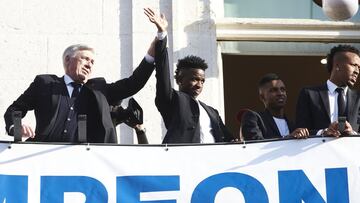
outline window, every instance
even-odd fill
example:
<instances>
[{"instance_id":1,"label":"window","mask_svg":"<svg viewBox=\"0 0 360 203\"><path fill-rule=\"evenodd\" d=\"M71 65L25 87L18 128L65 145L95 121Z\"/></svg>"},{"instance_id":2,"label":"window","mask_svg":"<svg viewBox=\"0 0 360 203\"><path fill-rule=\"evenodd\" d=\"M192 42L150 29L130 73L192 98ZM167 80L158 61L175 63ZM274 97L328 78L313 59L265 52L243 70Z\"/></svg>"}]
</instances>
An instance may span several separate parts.
<instances>
[{"instance_id":1,"label":"window","mask_svg":"<svg viewBox=\"0 0 360 203\"><path fill-rule=\"evenodd\" d=\"M310 0L224 0L225 17L250 18L279 18L302 19L310 19L331 20L323 13L322 8L318 6ZM356 15L346 21L356 22L360 22L360 12L358 11Z\"/></svg>"}]
</instances>

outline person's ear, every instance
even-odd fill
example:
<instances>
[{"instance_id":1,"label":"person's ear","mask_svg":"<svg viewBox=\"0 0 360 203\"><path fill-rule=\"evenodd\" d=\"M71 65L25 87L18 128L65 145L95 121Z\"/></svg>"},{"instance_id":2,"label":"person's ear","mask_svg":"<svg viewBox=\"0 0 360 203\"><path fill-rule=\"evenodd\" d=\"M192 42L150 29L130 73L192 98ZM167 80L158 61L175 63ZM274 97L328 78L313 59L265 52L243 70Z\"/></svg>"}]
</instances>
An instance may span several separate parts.
<instances>
[{"instance_id":1,"label":"person's ear","mask_svg":"<svg viewBox=\"0 0 360 203\"><path fill-rule=\"evenodd\" d=\"M179 85L181 85L181 78L179 76L175 76L176 83Z\"/></svg>"},{"instance_id":2,"label":"person's ear","mask_svg":"<svg viewBox=\"0 0 360 203\"><path fill-rule=\"evenodd\" d=\"M65 67L68 67L70 61L70 57L68 54L65 58Z\"/></svg>"},{"instance_id":3,"label":"person's ear","mask_svg":"<svg viewBox=\"0 0 360 203\"><path fill-rule=\"evenodd\" d=\"M263 94L261 93L259 93L259 97L260 101L264 102L265 99Z\"/></svg>"}]
</instances>

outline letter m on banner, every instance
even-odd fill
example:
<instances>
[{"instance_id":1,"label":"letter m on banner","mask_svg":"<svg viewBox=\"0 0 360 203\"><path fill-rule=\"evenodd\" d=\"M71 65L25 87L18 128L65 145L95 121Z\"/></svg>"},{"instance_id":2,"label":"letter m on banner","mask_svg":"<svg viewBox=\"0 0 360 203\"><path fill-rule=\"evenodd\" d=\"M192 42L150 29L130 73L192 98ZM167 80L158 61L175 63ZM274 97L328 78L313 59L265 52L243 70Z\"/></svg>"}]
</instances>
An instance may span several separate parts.
<instances>
[{"instance_id":1,"label":"letter m on banner","mask_svg":"<svg viewBox=\"0 0 360 203\"><path fill-rule=\"evenodd\" d=\"M27 176L7 175L0 175L0 202L11 203L27 203L28 201L28 178Z\"/></svg>"},{"instance_id":2,"label":"letter m on banner","mask_svg":"<svg viewBox=\"0 0 360 203\"><path fill-rule=\"evenodd\" d=\"M326 191L327 201L325 201L303 171L302 170L282 171L278 171L279 179L279 195L280 203L326 203L349 203L349 194L348 183L347 168L336 168L332 169L325 169L326 183Z\"/></svg>"}]
</instances>

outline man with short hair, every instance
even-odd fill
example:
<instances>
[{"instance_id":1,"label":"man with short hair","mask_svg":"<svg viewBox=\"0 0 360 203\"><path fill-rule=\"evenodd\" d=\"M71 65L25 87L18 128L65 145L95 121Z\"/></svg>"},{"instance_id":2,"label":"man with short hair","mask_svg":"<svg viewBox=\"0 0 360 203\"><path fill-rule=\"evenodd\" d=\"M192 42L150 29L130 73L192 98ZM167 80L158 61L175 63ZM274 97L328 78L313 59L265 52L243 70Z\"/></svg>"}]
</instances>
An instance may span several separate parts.
<instances>
[{"instance_id":1,"label":"man with short hair","mask_svg":"<svg viewBox=\"0 0 360 203\"><path fill-rule=\"evenodd\" d=\"M168 61L166 67L162 66L156 59L156 74L157 82L156 105L162 116L167 130L168 130L164 138L163 143L205 143L228 142L234 139L223 123L217 110L198 100L197 97L201 94L205 80L205 70L207 69L207 65L203 59L197 56L190 55L178 60L177 67L175 74L176 83L179 85L179 91L172 89L169 76L169 72ZM157 54L155 58L157 59Z\"/></svg>"},{"instance_id":2,"label":"man with short hair","mask_svg":"<svg viewBox=\"0 0 360 203\"><path fill-rule=\"evenodd\" d=\"M330 76L326 83L320 86L304 88L300 92L297 104L296 115L296 125L299 127L305 127L309 129L311 134L324 135L329 135L337 137L341 135L351 135L356 134L359 130L359 120L360 94L358 91L351 89L356 82L359 74L360 62L360 54L358 49L349 45L339 45L332 48L327 56L327 69L330 74ZM339 128L338 119L342 117L346 120L343 127L344 129Z\"/></svg>"},{"instance_id":3,"label":"man with short hair","mask_svg":"<svg viewBox=\"0 0 360 203\"><path fill-rule=\"evenodd\" d=\"M228 142L234 139L222 121L217 110L198 100L197 97L201 94L205 80L205 72L207 65L203 59L197 56L190 55L183 58L178 61L175 76L176 82L179 86L179 91L174 90L171 86L168 60L166 50L162 53L166 56L160 56L156 55L156 76L157 80L156 105L163 118L167 131L162 143L205 143Z\"/></svg>"},{"instance_id":4,"label":"man with short hair","mask_svg":"<svg viewBox=\"0 0 360 203\"><path fill-rule=\"evenodd\" d=\"M9 106L4 116L8 134L13 135L14 127L12 114L16 111L22 111L22 117L26 116L27 111L34 110L36 121L36 127L35 131L29 126L25 124L22 125L22 136L27 137L29 141L54 142L69 142L74 143L78 142L77 127L77 115L84 114L87 116L87 141L93 143L117 143L117 138L110 114L109 104L112 105L116 104L123 99L135 94L144 86L154 70L154 64L155 44L153 42L148 51L148 53L137 68L130 77L119 80L113 83L106 83L105 78L98 78L90 79L95 60L94 49L86 45L73 45L68 47L63 53L64 76L60 77L53 75L38 75L23 94Z\"/></svg>"},{"instance_id":5,"label":"man with short hair","mask_svg":"<svg viewBox=\"0 0 360 203\"><path fill-rule=\"evenodd\" d=\"M179 60L177 64L177 68L175 72L175 77L176 81L179 86L179 91L174 90L171 86L168 56L166 43L156 44L156 50L160 50L155 54L156 74L156 94L155 103L164 121L167 132L162 143L205 143L226 142L234 139L223 123L217 110L205 104L197 99L198 96L202 91L205 80L205 71L208 67L205 61L200 57L191 55ZM164 15L159 16L155 14L151 9L146 12L151 22L155 23L157 27L165 30L167 27L167 22Z\"/></svg>"},{"instance_id":6,"label":"man with short hair","mask_svg":"<svg viewBox=\"0 0 360 203\"><path fill-rule=\"evenodd\" d=\"M294 125L285 115L285 107L287 99L286 89L284 84L282 80L274 73L270 73L263 76L259 82L258 86L260 99L263 103L265 107L265 110L261 112L248 111L244 113L241 120L242 140L254 140L271 139L289 137L301 138L305 138L310 134L306 128L301 128L295 129Z\"/></svg>"}]
</instances>

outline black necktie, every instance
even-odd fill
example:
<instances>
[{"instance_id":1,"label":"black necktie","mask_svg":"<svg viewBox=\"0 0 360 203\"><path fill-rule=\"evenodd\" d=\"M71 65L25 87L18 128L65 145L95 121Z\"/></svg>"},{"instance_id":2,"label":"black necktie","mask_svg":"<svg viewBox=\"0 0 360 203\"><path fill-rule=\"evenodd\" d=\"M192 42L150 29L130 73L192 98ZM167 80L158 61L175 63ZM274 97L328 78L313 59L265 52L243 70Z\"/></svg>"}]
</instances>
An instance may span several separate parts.
<instances>
[{"instance_id":1,"label":"black necktie","mask_svg":"<svg viewBox=\"0 0 360 203\"><path fill-rule=\"evenodd\" d=\"M79 94L81 86L81 84L73 82L71 82L71 84L73 87L73 91L71 97L72 98L74 98L75 99Z\"/></svg>"},{"instance_id":2,"label":"black necktie","mask_svg":"<svg viewBox=\"0 0 360 203\"><path fill-rule=\"evenodd\" d=\"M338 92L338 96L337 100L338 104L338 117L343 116L347 116L345 115L346 107L344 92L344 89L339 87L337 89L336 87L336 92Z\"/></svg>"}]
</instances>

